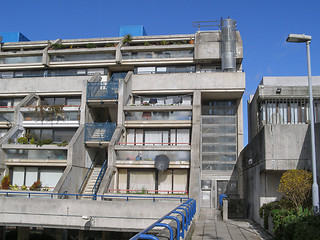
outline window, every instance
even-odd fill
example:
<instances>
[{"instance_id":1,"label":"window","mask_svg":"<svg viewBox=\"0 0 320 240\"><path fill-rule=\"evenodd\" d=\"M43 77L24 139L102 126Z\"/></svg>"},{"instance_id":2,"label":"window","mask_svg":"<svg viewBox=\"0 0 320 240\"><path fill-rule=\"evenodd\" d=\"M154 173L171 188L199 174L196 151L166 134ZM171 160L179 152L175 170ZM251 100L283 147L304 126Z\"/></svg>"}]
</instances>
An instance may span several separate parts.
<instances>
[{"instance_id":1,"label":"window","mask_svg":"<svg viewBox=\"0 0 320 240\"><path fill-rule=\"evenodd\" d=\"M78 106L81 105L81 98L79 97L45 97L41 99L41 105L50 105L48 106L57 105L66 105L71 106L69 105L74 105Z\"/></svg>"},{"instance_id":2,"label":"window","mask_svg":"<svg viewBox=\"0 0 320 240\"><path fill-rule=\"evenodd\" d=\"M308 99L278 99L274 100L270 99L271 100L265 100L261 101L258 114L259 118L259 125L261 126L264 124L304 124L308 123L310 119L309 114L309 103ZM320 100L316 99L314 102L314 108L315 122L320 122Z\"/></svg>"},{"instance_id":3,"label":"window","mask_svg":"<svg viewBox=\"0 0 320 240\"><path fill-rule=\"evenodd\" d=\"M51 139L54 143L58 143L66 141L69 142L72 138L76 131L76 129L72 128L65 128L61 129L57 128L51 129L50 128L46 129L35 129L29 128L31 129L27 129L27 131L30 135L32 137L36 140L43 139L41 140Z\"/></svg>"}]
</instances>

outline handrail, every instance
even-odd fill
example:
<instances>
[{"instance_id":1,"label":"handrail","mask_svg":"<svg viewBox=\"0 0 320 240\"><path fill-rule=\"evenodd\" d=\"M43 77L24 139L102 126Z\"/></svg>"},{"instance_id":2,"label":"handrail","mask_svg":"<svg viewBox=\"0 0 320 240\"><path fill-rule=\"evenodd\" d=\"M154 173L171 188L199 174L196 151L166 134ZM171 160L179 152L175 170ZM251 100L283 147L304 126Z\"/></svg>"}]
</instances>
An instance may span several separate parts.
<instances>
[{"instance_id":1,"label":"handrail","mask_svg":"<svg viewBox=\"0 0 320 240\"><path fill-rule=\"evenodd\" d=\"M177 194L179 193L184 195L188 195L188 191L182 190L181 191L177 190L146 190L140 189L142 190L123 189L107 189L108 192L112 192L110 191L117 192L121 192L128 193L133 192L137 193L138 192L139 194L145 192L147 193L145 194L152 193L160 193Z\"/></svg>"},{"instance_id":2,"label":"handrail","mask_svg":"<svg viewBox=\"0 0 320 240\"><path fill-rule=\"evenodd\" d=\"M131 238L129 239L131 240L144 239L158 239L157 237L150 233L148 232L154 228L154 227L159 226L165 227L169 229L170 236L169 239L175 239L180 240L181 236L183 240L184 239L186 235L184 231L188 232L188 226L192 225L191 224L192 219L194 216L196 212L196 201L193 199L189 199L168 213L154 223ZM176 221L177 223L176 238L174 237L173 228L168 224L160 223L166 219L172 219ZM182 217L181 232L180 229L180 221L177 221L178 218L173 216L169 216L172 214L178 214L182 215ZM185 211L185 215L180 211L179 210L179 209Z\"/></svg>"},{"instance_id":3,"label":"handrail","mask_svg":"<svg viewBox=\"0 0 320 240\"><path fill-rule=\"evenodd\" d=\"M152 199L154 203L156 199L162 199L179 200L181 203L183 200L187 200L190 198L186 196L185 197L179 196L145 196L125 195L98 195L88 194L68 193L60 193L46 192L26 191L16 191L8 190L6 191L0 190L0 197L4 194L4 197L8 197L16 195L24 195L29 198L31 198L31 196L49 196L52 200L54 196L64 196L75 197L77 201L78 200L82 198L81 197L85 196L86 197L93 197L98 198L98 196L101 200L113 198L123 198L127 200L125 201L129 201L129 199ZM69 200L67 199L61 199L64 200Z\"/></svg>"},{"instance_id":4,"label":"handrail","mask_svg":"<svg viewBox=\"0 0 320 240\"><path fill-rule=\"evenodd\" d=\"M58 198L62 199L65 195L62 195ZM69 191L64 191L63 194L65 194Z\"/></svg>"},{"instance_id":5,"label":"handrail","mask_svg":"<svg viewBox=\"0 0 320 240\"><path fill-rule=\"evenodd\" d=\"M118 142L118 145L169 145L167 146L172 145L192 145L189 143L157 143L141 142Z\"/></svg>"},{"instance_id":6,"label":"handrail","mask_svg":"<svg viewBox=\"0 0 320 240\"><path fill-rule=\"evenodd\" d=\"M92 190L93 196L93 200L96 200L96 194L100 186L102 180L105 174L106 170L106 161L104 161L104 162L99 173L98 177Z\"/></svg>"},{"instance_id":7,"label":"handrail","mask_svg":"<svg viewBox=\"0 0 320 240\"><path fill-rule=\"evenodd\" d=\"M86 180L92 168L94 163L95 163L96 157L98 156L99 152L97 152L91 164L89 169L88 170L86 175L78 191L78 193L82 192L82 187L83 187Z\"/></svg>"}]
</instances>

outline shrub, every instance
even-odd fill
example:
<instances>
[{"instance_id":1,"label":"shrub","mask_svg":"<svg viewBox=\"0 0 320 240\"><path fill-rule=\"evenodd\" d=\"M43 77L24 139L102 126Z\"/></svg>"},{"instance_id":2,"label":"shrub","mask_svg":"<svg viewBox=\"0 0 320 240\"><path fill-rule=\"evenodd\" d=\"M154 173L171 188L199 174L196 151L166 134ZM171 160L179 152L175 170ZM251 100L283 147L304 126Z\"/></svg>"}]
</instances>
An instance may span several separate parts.
<instances>
[{"instance_id":1,"label":"shrub","mask_svg":"<svg viewBox=\"0 0 320 240\"><path fill-rule=\"evenodd\" d=\"M50 139L46 139L42 142L44 142L44 144L48 145L52 143L53 141Z\"/></svg>"},{"instance_id":2,"label":"shrub","mask_svg":"<svg viewBox=\"0 0 320 240\"><path fill-rule=\"evenodd\" d=\"M30 141L30 144L36 144L36 141L34 137L32 137Z\"/></svg>"},{"instance_id":3,"label":"shrub","mask_svg":"<svg viewBox=\"0 0 320 240\"><path fill-rule=\"evenodd\" d=\"M285 172L282 176L280 180L279 191L283 194L285 198L289 199L294 205L296 209L297 210L303 206L303 205L306 201L310 193L310 192L312 185L312 173L305 170L301 170L295 169L293 170L289 170Z\"/></svg>"},{"instance_id":4,"label":"shrub","mask_svg":"<svg viewBox=\"0 0 320 240\"><path fill-rule=\"evenodd\" d=\"M41 180L38 180L34 182L30 188L31 191L40 191L42 186L42 184Z\"/></svg>"},{"instance_id":5,"label":"shrub","mask_svg":"<svg viewBox=\"0 0 320 240\"><path fill-rule=\"evenodd\" d=\"M1 188L4 189L9 189L10 185L10 176L9 175L5 175L2 180L1 183Z\"/></svg>"},{"instance_id":6,"label":"shrub","mask_svg":"<svg viewBox=\"0 0 320 240\"><path fill-rule=\"evenodd\" d=\"M126 34L128 35L125 35L122 41L123 44L128 45L132 42L132 36L130 34Z\"/></svg>"},{"instance_id":7,"label":"shrub","mask_svg":"<svg viewBox=\"0 0 320 240\"><path fill-rule=\"evenodd\" d=\"M14 191L19 190L20 190L18 185L16 183L14 186L10 185L10 189L12 190L16 190Z\"/></svg>"},{"instance_id":8,"label":"shrub","mask_svg":"<svg viewBox=\"0 0 320 240\"><path fill-rule=\"evenodd\" d=\"M28 144L28 139L25 137L21 137L17 139L17 142L20 144Z\"/></svg>"},{"instance_id":9,"label":"shrub","mask_svg":"<svg viewBox=\"0 0 320 240\"><path fill-rule=\"evenodd\" d=\"M65 140L64 142L60 143L57 144L57 146L61 147L69 145L67 144L69 143Z\"/></svg>"},{"instance_id":10,"label":"shrub","mask_svg":"<svg viewBox=\"0 0 320 240\"><path fill-rule=\"evenodd\" d=\"M88 43L86 46L86 48L96 48L97 47L96 44L92 43Z\"/></svg>"},{"instance_id":11,"label":"shrub","mask_svg":"<svg viewBox=\"0 0 320 240\"><path fill-rule=\"evenodd\" d=\"M25 191L29 189L24 185L22 185L21 188L21 190Z\"/></svg>"}]
</instances>

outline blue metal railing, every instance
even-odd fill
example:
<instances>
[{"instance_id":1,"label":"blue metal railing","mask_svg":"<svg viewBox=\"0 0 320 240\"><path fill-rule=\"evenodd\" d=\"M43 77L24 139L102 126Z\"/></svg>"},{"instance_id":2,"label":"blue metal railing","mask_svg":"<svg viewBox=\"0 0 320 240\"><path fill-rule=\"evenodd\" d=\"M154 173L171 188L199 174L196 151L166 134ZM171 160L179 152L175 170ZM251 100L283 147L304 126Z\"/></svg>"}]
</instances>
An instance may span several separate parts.
<instances>
[{"instance_id":1,"label":"blue metal railing","mask_svg":"<svg viewBox=\"0 0 320 240\"><path fill-rule=\"evenodd\" d=\"M148 227L134 236L129 240L146 239L151 239L158 240L158 238L152 234L148 233L150 231L154 228L157 227L165 227L169 229L170 236L169 239L171 240L175 239L180 240L180 236L183 240L186 236L186 234L194 216L196 212L196 201L193 199L188 199L188 200L180 205ZM165 219L171 219L177 221L176 236L174 236L174 231L172 227L168 224L162 223ZM180 225L180 220L178 219L178 215L182 217L181 223ZM175 214L175 216L171 215Z\"/></svg>"},{"instance_id":2,"label":"blue metal railing","mask_svg":"<svg viewBox=\"0 0 320 240\"><path fill-rule=\"evenodd\" d=\"M24 196L28 198L37 197L45 197L53 199L55 197L62 199L62 200L67 200L71 198L72 197L78 200L83 196L88 197L93 197L102 199L100 200L109 199L120 199L118 198L126 199L127 202L131 199L149 199L153 200L154 203L156 199L163 200L167 199L168 200L179 200L180 202L185 201L189 199L188 197L176 196L175 197L171 196L144 196L138 195L140 196L130 195L107 195L109 194L104 195L82 194L65 193L41 192L20 191L16 191L8 190L6 191L0 190L0 197L18 197L16 196L22 197ZM64 197L70 197L70 198L66 198L64 199Z\"/></svg>"},{"instance_id":3,"label":"blue metal railing","mask_svg":"<svg viewBox=\"0 0 320 240\"><path fill-rule=\"evenodd\" d=\"M85 184L87 177L88 179L89 173L90 173L93 166L95 162L97 155L98 157L99 152L97 152L88 170L82 183L78 191L78 193L81 193L83 189L82 189L84 185L84 182Z\"/></svg>"},{"instance_id":4,"label":"blue metal railing","mask_svg":"<svg viewBox=\"0 0 320 240\"><path fill-rule=\"evenodd\" d=\"M96 195L99 188L102 180L105 174L107 166L106 161L104 161L104 162L99 173L98 177L92 190L93 196L93 200L96 200Z\"/></svg>"},{"instance_id":5,"label":"blue metal railing","mask_svg":"<svg viewBox=\"0 0 320 240\"><path fill-rule=\"evenodd\" d=\"M110 79L110 80L105 83L100 81L98 82L88 82L87 85L87 100L91 99L96 100L103 100L118 99L118 95L119 81L120 79L124 79L127 73L114 73Z\"/></svg>"},{"instance_id":6,"label":"blue metal railing","mask_svg":"<svg viewBox=\"0 0 320 240\"><path fill-rule=\"evenodd\" d=\"M90 141L98 140L100 144L103 141L110 141L116 128L116 123L110 122L106 122L104 123L86 123L85 126L85 142Z\"/></svg>"}]
</instances>

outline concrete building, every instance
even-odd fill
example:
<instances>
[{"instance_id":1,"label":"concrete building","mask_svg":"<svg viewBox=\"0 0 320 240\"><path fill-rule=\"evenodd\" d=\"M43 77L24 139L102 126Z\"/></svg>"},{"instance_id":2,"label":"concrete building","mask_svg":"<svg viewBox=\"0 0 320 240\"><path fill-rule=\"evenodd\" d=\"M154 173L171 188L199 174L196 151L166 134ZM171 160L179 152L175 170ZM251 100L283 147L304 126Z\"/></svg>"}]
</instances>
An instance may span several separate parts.
<instances>
[{"instance_id":1,"label":"concrete building","mask_svg":"<svg viewBox=\"0 0 320 240\"><path fill-rule=\"evenodd\" d=\"M263 221L259 216L259 208L265 203L281 199L281 193L277 191L281 177L284 171L292 169L307 169L311 170L311 155L310 132L309 99L308 82L307 77L264 77L258 87L256 93L252 96L248 102L248 109L249 143L240 154L239 163L242 167L242 173L240 177L243 183L244 195L246 202L246 207L247 215L263 225ZM312 77L313 87L316 139L316 144L319 144L320 101L320 77ZM319 158L319 148L317 148L317 158Z\"/></svg>"},{"instance_id":2,"label":"concrete building","mask_svg":"<svg viewBox=\"0 0 320 240\"><path fill-rule=\"evenodd\" d=\"M104 194L117 194L140 193L188 196L197 200L198 207L218 208L218 195L226 193L233 198L239 198L237 158L243 146L242 97L245 87L245 74L242 69L243 50L240 34L236 29L235 20L227 19L222 21L218 31L199 31L194 34L179 35L120 37L108 38L2 43L0 50L0 116L1 120L0 161L0 177L10 174L12 184L31 186L35 180L41 180L44 187L55 193ZM1 216L0 224L25 225L16 217ZM54 224L49 221L41 226L64 228L63 221ZM132 222L122 225L121 229L142 229ZM86 201L85 205L95 208L95 204L108 204L108 202ZM80 223L74 223L67 228L84 229ZM59 202L66 207L70 205L71 200ZM40 224L28 222L27 226ZM164 207L155 217L165 211Z\"/></svg>"}]
</instances>

